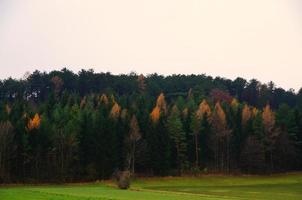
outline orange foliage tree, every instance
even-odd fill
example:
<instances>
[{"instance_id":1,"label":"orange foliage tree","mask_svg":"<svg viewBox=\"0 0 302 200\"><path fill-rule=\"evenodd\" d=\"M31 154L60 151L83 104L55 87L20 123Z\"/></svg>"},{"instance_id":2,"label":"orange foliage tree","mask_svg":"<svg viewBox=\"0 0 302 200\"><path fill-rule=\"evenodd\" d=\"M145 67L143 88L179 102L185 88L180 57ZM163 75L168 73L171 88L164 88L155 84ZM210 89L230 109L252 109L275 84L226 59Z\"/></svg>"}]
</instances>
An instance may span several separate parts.
<instances>
[{"instance_id":1,"label":"orange foliage tree","mask_svg":"<svg viewBox=\"0 0 302 200\"><path fill-rule=\"evenodd\" d=\"M207 119L206 119L209 123L211 120L211 109L206 100L203 100L200 104L197 111L195 113L192 124L193 131L195 138L194 136L195 144L195 158L196 166L200 165L199 164L199 152L200 150L198 140L199 142L199 138L201 127L201 122L206 115Z\"/></svg>"},{"instance_id":2,"label":"orange foliage tree","mask_svg":"<svg viewBox=\"0 0 302 200\"><path fill-rule=\"evenodd\" d=\"M271 109L269 104L267 104L264 109L262 115L263 123L265 132L268 134L271 134L273 129L275 125L275 115Z\"/></svg>"},{"instance_id":3,"label":"orange foliage tree","mask_svg":"<svg viewBox=\"0 0 302 200\"><path fill-rule=\"evenodd\" d=\"M30 131L34 129L39 129L41 123L41 119L38 113L36 113L34 117L32 118L34 119L30 119L27 126L28 130Z\"/></svg>"},{"instance_id":4,"label":"orange foliage tree","mask_svg":"<svg viewBox=\"0 0 302 200\"><path fill-rule=\"evenodd\" d=\"M226 115L224 111L219 102L217 102L215 106L215 110L212 116L212 126L214 133L215 134L211 137L213 142L212 146L214 153L214 161L216 170L229 172L230 168L230 142L231 130L229 130L227 124Z\"/></svg>"},{"instance_id":5,"label":"orange foliage tree","mask_svg":"<svg viewBox=\"0 0 302 200\"><path fill-rule=\"evenodd\" d=\"M275 128L275 114L271 109L269 104L267 104L263 110L262 117L264 129L266 144L266 148L269 155L268 161L269 161L270 169L272 172L273 168L273 149L278 136L279 136L279 130Z\"/></svg>"},{"instance_id":6,"label":"orange foliage tree","mask_svg":"<svg viewBox=\"0 0 302 200\"><path fill-rule=\"evenodd\" d=\"M112 119L116 119L120 116L121 110L121 108L117 102L115 102L110 112L110 116Z\"/></svg>"},{"instance_id":7,"label":"orange foliage tree","mask_svg":"<svg viewBox=\"0 0 302 200\"><path fill-rule=\"evenodd\" d=\"M166 114L167 112L167 108L165 98L163 93L161 93L158 97L156 102L156 106L155 106L150 115L151 119L153 122L157 122L159 119L161 114Z\"/></svg>"}]
</instances>

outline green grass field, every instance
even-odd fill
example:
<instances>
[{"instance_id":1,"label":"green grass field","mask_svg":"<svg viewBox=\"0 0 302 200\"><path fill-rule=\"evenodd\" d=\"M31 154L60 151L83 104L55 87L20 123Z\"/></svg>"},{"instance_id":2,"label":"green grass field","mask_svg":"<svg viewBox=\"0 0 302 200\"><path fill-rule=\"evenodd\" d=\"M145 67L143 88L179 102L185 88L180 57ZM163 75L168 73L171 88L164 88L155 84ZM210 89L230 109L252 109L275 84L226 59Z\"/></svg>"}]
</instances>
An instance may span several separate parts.
<instances>
[{"instance_id":1,"label":"green grass field","mask_svg":"<svg viewBox=\"0 0 302 200\"><path fill-rule=\"evenodd\" d=\"M0 187L0 200L89 200L169 200L187 200L204 199L204 200L227 199L244 199L295 200L302 199L302 173L298 174L267 176L205 176L197 178L153 178L139 179L133 182L130 190L121 190L117 189L109 182L90 184L53 185L45 186L4 186Z\"/></svg>"}]
</instances>

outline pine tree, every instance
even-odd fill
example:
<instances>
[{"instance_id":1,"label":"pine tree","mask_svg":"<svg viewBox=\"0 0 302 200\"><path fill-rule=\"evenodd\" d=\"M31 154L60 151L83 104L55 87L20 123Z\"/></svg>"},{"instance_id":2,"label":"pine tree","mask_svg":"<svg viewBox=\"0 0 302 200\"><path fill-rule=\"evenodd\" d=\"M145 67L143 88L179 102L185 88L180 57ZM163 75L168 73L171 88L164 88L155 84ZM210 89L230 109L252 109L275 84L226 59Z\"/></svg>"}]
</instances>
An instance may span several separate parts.
<instances>
[{"instance_id":1,"label":"pine tree","mask_svg":"<svg viewBox=\"0 0 302 200\"><path fill-rule=\"evenodd\" d=\"M173 143L176 150L176 154L177 166L179 174L181 174L182 170L185 168L187 159L186 158L186 149L187 151L186 143L185 132L184 132L182 123L180 117L180 113L177 106L175 105L174 105L171 112L170 116L168 117L167 124L169 135Z\"/></svg>"},{"instance_id":2,"label":"pine tree","mask_svg":"<svg viewBox=\"0 0 302 200\"><path fill-rule=\"evenodd\" d=\"M299 131L297 123L295 114L293 110L291 110L287 104L283 104L281 105L280 105L278 110L276 113L276 127L280 127L280 131L281 133L276 140L276 150L277 152L275 154L277 158L274 160L278 162L279 168L280 169L288 169L286 170L294 169L299 163L300 162L294 158L297 157L298 153L298 149L299 145L297 136Z\"/></svg>"},{"instance_id":3,"label":"pine tree","mask_svg":"<svg viewBox=\"0 0 302 200\"><path fill-rule=\"evenodd\" d=\"M11 178L11 162L14 156L16 148L15 149L14 139L15 133L12 124L8 121L4 122L0 122L0 180L1 180L5 182L9 182Z\"/></svg>"}]
</instances>

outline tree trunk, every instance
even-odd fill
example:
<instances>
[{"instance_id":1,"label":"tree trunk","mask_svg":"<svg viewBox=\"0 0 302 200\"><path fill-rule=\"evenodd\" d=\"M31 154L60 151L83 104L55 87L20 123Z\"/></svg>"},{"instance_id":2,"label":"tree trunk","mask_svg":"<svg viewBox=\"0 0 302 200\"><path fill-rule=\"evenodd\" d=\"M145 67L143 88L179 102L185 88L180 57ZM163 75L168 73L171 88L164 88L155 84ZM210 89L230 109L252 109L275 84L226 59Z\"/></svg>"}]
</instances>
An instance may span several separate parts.
<instances>
[{"instance_id":1,"label":"tree trunk","mask_svg":"<svg viewBox=\"0 0 302 200\"><path fill-rule=\"evenodd\" d=\"M199 157L198 142L198 135L199 134L195 133L195 147L196 161L196 167L200 166L199 165Z\"/></svg>"},{"instance_id":2,"label":"tree trunk","mask_svg":"<svg viewBox=\"0 0 302 200\"><path fill-rule=\"evenodd\" d=\"M134 141L133 147L132 158L132 173L134 176L135 172L135 152L136 146Z\"/></svg>"}]
</instances>

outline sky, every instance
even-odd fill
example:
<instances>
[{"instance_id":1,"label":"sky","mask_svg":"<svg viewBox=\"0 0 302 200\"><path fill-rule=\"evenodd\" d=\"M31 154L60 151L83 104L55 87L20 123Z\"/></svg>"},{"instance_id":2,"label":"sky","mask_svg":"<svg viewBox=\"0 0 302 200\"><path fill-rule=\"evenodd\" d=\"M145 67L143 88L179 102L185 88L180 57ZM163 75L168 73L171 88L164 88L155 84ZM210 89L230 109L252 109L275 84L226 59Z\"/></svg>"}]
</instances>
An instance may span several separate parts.
<instances>
[{"instance_id":1,"label":"sky","mask_svg":"<svg viewBox=\"0 0 302 200\"><path fill-rule=\"evenodd\" d=\"M302 86L302 0L296 0L84 0L0 0L0 80L8 77L21 78L27 72L31 72L37 69L41 71L49 71L66 67L76 72L83 68L88 69L92 68L97 72L111 72L115 74L134 72L145 74L156 73L167 75L174 74L203 74L231 78L242 77L248 79L255 78L265 83L272 80L279 86L286 89L293 88L298 91Z\"/></svg>"}]
</instances>

